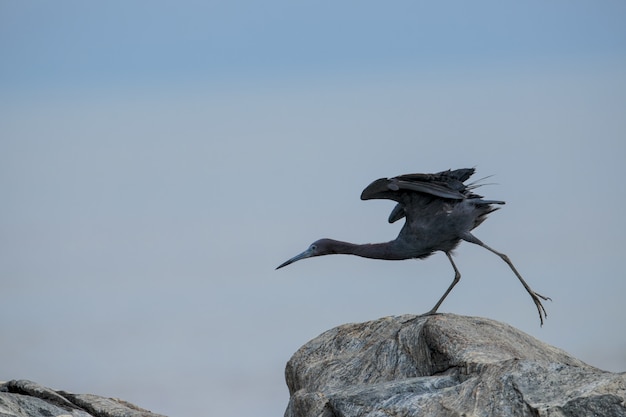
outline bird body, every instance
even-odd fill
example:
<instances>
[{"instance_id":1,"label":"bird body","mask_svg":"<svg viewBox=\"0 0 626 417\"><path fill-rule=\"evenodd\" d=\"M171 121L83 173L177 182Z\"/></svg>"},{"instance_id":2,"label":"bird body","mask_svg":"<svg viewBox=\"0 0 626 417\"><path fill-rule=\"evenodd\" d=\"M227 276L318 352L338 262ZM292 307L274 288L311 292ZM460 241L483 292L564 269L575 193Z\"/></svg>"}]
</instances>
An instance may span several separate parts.
<instances>
[{"instance_id":1,"label":"bird body","mask_svg":"<svg viewBox=\"0 0 626 417\"><path fill-rule=\"evenodd\" d=\"M434 314L442 302L460 279L460 274L450 254L462 240L479 245L500 256L510 267L532 297L539 312L541 325L546 314L540 299L550 299L532 291L510 261L507 256L491 248L472 235L471 231L481 224L489 214L499 208L493 205L501 205L506 203L496 200L483 200L482 196L472 193L476 185L463 183L475 172L473 168L466 169L448 170L433 174L411 174L378 179L365 188L361 195L361 200L378 199L387 199L398 202L387 220L391 223L405 217L405 223L396 239L388 242L368 244L357 244L330 239L321 239L315 242L305 251L280 265L278 269L305 258L333 254L349 254L367 258L391 260L415 259L424 259L438 251L445 252L455 271L455 278L450 286L435 306L427 314Z\"/></svg>"}]
</instances>

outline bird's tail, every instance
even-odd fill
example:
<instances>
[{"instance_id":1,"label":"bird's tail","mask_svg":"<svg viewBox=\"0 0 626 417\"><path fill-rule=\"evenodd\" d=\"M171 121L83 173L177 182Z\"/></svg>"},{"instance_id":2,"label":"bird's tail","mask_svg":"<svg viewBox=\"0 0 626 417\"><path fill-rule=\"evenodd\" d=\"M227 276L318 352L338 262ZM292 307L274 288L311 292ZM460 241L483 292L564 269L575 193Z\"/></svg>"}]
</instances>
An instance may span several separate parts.
<instances>
[{"instance_id":1,"label":"bird's tail","mask_svg":"<svg viewBox=\"0 0 626 417\"><path fill-rule=\"evenodd\" d=\"M474 224L472 228L473 229L479 226L487 217L487 215L491 213L500 209L500 207L495 207L491 204L497 204L501 205L506 203L504 201L492 200L484 200L480 199L474 199L470 200L475 204L480 214L475 218Z\"/></svg>"},{"instance_id":2,"label":"bird's tail","mask_svg":"<svg viewBox=\"0 0 626 417\"><path fill-rule=\"evenodd\" d=\"M507 204L503 201L497 200L490 200L476 199L472 199L474 200L470 200L476 205L486 205L495 204L502 205Z\"/></svg>"}]
</instances>

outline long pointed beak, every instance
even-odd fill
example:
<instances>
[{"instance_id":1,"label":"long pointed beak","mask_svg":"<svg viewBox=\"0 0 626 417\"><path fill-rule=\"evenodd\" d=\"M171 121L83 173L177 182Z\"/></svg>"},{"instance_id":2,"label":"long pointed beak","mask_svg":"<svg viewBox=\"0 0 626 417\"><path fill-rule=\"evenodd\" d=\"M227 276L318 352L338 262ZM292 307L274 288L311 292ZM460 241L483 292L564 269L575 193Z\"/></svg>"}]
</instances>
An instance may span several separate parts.
<instances>
[{"instance_id":1,"label":"long pointed beak","mask_svg":"<svg viewBox=\"0 0 626 417\"><path fill-rule=\"evenodd\" d=\"M312 255L311 250L307 250L297 255L286 261L277 267L276 270L286 266L299 260L307 258L311 256Z\"/></svg>"}]
</instances>

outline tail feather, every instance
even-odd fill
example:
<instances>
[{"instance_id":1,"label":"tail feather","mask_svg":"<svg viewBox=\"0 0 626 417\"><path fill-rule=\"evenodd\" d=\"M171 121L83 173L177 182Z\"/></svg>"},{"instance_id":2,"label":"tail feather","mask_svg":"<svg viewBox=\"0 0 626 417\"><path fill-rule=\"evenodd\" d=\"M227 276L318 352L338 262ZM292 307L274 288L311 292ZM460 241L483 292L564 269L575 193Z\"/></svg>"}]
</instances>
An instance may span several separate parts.
<instances>
[{"instance_id":1,"label":"tail feather","mask_svg":"<svg viewBox=\"0 0 626 417\"><path fill-rule=\"evenodd\" d=\"M472 201L474 202L473 203L477 205L484 205L495 204L502 205L507 204L503 201L497 200L490 200L476 199Z\"/></svg>"}]
</instances>

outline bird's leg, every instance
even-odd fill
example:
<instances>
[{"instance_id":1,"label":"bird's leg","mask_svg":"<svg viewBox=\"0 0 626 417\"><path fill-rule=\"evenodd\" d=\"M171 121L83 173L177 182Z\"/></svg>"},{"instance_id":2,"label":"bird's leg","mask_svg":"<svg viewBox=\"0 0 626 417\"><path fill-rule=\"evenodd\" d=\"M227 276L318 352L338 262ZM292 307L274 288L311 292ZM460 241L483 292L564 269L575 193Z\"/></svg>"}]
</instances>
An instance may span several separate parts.
<instances>
[{"instance_id":1,"label":"bird's leg","mask_svg":"<svg viewBox=\"0 0 626 417\"><path fill-rule=\"evenodd\" d=\"M435 314L440 306L444 300L446 298L453 288L460 280L461 275L454 262L449 252L445 252L453 267L455 272L455 276L453 281L449 287L433 308L428 312L424 315L430 315Z\"/></svg>"},{"instance_id":2,"label":"bird's leg","mask_svg":"<svg viewBox=\"0 0 626 417\"><path fill-rule=\"evenodd\" d=\"M521 275L516 269L508 257L508 256L490 247L471 234L469 233L462 239L478 245L486 249L499 256L509 266L520 281L533 300L538 310L541 325L543 325L544 318L547 318L547 313L541 302L541 299L551 301L551 298L542 295L532 290L522 277Z\"/></svg>"}]
</instances>

